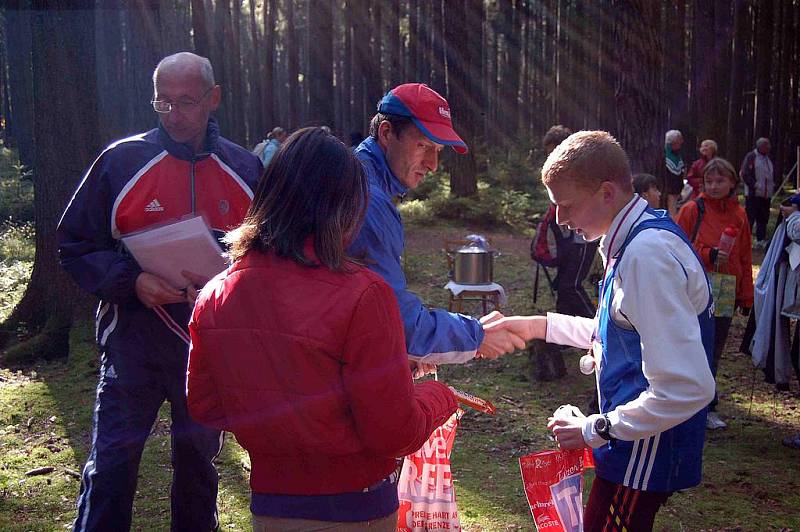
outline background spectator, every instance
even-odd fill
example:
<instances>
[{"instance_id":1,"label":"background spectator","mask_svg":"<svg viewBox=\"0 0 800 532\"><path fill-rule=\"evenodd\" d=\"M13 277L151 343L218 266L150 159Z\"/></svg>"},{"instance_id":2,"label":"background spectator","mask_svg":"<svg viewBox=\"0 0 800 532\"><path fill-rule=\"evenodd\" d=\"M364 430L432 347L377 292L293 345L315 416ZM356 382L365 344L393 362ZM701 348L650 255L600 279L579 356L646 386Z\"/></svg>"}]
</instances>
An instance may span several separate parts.
<instances>
[{"instance_id":1,"label":"background spectator","mask_svg":"<svg viewBox=\"0 0 800 532\"><path fill-rule=\"evenodd\" d=\"M769 139L761 137L757 140L755 149L747 154L742 163L739 175L746 185L746 210L749 224L751 228L755 224L756 243L754 247L761 249L766 248L766 233L770 210L770 201L775 188L773 164L769 157L771 146Z\"/></svg>"}]
</instances>

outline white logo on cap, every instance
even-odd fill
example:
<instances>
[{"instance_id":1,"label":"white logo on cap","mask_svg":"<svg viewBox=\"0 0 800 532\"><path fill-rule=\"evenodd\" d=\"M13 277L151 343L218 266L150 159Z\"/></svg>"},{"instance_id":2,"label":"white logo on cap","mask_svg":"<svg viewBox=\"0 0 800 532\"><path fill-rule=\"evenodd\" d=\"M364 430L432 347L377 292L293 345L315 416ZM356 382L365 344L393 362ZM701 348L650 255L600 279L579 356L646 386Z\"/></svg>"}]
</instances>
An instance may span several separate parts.
<instances>
[{"instance_id":1,"label":"white logo on cap","mask_svg":"<svg viewBox=\"0 0 800 532\"><path fill-rule=\"evenodd\" d=\"M439 106L438 109L439 114L443 117L449 119L451 118L450 110L444 107Z\"/></svg>"}]
</instances>

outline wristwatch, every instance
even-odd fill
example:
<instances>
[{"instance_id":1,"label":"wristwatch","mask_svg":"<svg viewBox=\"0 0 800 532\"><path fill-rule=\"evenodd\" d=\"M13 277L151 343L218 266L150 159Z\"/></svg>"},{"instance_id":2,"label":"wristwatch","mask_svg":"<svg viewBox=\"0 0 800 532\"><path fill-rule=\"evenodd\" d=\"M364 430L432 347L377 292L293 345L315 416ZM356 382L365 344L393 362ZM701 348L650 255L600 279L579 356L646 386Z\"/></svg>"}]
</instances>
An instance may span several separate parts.
<instances>
[{"instance_id":1,"label":"wristwatch","mask_svg":"<svg viewBox=\"0 0 800 532\"><path fill-rule=\"evenodd\" d=\"M608 441L612 439L610 433L611 425L607 415L603 413L603 415L597 418L594 423L594 429L597 434L603 439Z\"/></svg>"}]
</instances>

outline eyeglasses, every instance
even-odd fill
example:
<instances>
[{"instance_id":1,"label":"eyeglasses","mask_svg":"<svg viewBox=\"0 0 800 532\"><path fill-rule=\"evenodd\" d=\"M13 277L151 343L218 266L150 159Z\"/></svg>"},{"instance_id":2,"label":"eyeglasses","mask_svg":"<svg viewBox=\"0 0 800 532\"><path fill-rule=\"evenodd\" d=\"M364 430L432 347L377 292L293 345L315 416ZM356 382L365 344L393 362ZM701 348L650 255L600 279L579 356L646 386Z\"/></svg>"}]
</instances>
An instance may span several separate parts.
<instances>
[{"instance_id":1,"label":"eyeglasses","mask_svg":"<svg viewBox=\"0 0 800 532\"><path fill-rule=\"evenodd\" d=\"M196 102L187 98L174 103L163 100L155 100L151 101L153 108L157 113L164 114L170 113L171 111L176 110L183 113L193 110L197 105L201 103L204 99L214 87L212 86L204 92L204 93Z\"/></svg>"}]
</instances>

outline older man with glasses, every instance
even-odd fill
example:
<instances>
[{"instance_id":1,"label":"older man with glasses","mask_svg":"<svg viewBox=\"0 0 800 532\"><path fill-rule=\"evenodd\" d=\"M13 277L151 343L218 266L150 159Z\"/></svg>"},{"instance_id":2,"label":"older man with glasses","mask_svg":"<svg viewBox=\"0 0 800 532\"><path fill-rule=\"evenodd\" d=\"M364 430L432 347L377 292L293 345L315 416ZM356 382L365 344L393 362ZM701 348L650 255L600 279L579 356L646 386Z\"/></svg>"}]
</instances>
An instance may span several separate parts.
<instances>
[{"instance_id":1,"label":"older man with glasses","mask_svg":"<svg viewBox=\"0 0 800 532\"><path fill-rule=\"evenodd\" d=\"M186 280L185 286L174 286L161 277L143 271L120 243L123 236L190 215L201 215L217 236L240 224L248 210L262 167L256 156L222 137L211 113L217 109L221 94L208 59L186 52L164 58L155 69L153 107L160 119L159 128L110 144L91 166L62 217L57 232L61 264L80 286L101 299L96 318L97 341L101 352L101 369L95 405L91 449L83 474L74 530L129 530L139 463L144 445L165 399L171 403L172 482L172 530L214 530L218 525L216 507L218 476L212 461L221 450L221 433L198 425L188 416L185 387L189 340L187 327L197 288L207 280L190 271L181 272Z\"/></svg>"}]
</instances>

